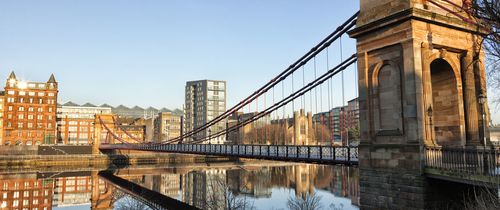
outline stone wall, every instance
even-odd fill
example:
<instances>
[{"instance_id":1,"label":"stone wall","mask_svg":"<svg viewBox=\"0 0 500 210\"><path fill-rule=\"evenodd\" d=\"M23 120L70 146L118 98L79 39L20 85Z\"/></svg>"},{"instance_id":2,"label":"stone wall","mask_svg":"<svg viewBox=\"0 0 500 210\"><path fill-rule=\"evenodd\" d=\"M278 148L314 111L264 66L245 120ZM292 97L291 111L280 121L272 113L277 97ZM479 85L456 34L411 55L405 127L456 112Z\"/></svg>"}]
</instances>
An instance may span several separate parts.
<instances>
[{"instance_id":1,"label":"stone wall","mask_svg":"<svg viewBox=\"0 0 500 210\"><path fill-rule=\"evenodd\" d=\"M423 176L416 175L413 173L408 173L403 170L392 170L370 169L360 170L360 190L361 194L360 201L362 209L405 209L409 210L414 209L425 209L425 203L421 202L424 198L426 182Z\"/></svg>"}]
</instances>

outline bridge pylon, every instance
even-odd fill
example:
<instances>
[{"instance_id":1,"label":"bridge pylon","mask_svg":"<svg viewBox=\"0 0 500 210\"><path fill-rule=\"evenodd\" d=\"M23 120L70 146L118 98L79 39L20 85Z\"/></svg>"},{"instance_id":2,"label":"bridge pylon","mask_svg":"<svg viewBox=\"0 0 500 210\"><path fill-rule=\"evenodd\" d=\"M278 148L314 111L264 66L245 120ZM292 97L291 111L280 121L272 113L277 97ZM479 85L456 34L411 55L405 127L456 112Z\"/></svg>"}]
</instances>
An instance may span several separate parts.
<instances>
[{"instance_id":1,"label":"bridge pylon","mask_svg":"<svg viewBox=\"0 0 500 210\"><path fill-rule=\"evenodd\" d=\"M480 147L487 144L488 133L483 121L489 118L487 105L479 103L481 97L486 97L484 58L481 46L484 29L468 20L473 19L465 8L468 1L458 0L360 0L360 10L356 28L349 32L350 36L357 39L357 44L361 140L359 147L360 184L361 190L361 209L426 209L439 198L428 195L436 194L425 175L425 147ZM461 193L448 188L443 192L452 194Z\"/></svg>"}]
</instances>

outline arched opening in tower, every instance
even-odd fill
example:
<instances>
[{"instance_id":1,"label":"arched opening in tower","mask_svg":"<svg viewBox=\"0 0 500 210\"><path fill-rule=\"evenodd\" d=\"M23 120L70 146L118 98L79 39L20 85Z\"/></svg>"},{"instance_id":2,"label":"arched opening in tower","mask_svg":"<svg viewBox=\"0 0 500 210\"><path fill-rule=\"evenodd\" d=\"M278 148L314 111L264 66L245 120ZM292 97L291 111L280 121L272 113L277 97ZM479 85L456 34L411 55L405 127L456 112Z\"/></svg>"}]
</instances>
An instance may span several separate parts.
<instances>
[{"instance_id":1,"label":"arched opening in tower","mask_svg":"<svg viewBox=\"0 0 500 210\"><path fill-rule=\"evenodd\" d=\"M432 122L432 126L436 143L441 146L461 146L461 140L459 105L459 95L456 78L452 67L448 62L443 59L436 59L430 65L431 73L432 95L432 107L433 111Z\"/></svg>"}]
</instances>

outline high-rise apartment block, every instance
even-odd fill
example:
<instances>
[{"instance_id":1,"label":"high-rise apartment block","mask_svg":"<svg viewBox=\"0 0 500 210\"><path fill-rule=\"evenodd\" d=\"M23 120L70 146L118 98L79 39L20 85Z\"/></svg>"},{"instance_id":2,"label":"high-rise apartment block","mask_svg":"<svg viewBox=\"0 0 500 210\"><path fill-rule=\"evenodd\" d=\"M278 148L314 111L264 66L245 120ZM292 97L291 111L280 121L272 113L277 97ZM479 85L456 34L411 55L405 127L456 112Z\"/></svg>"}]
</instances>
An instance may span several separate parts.
<instances>
[{"instance_id":1,"label":"high-rise apartment block","mask_svg":"<svg viewBox=\"0 0 500 210\"><path fill-rule=\"evenodd\" d=\"M2 145L22 145L45 144L54 144L56 140L56 106L58 90L58 84L52 74L47 82L30 82L17 79L13 71L8 78L6 83L3 107L3 117L4 115Z\"/></svg>"},{"instance_id":2,"label":"high-rise apartment block","mask_svg":"<svg viewBox=\"0 0 500 210\"><path fill-rule=\"evenodd\" d=\"M107 107L99 107L89 103L83 105L79 105L71 102L68 102L58 107L57 116L57 141L58 144L81 145L87 145L92 143L94 138L94 123L96 114L111 114L111 108Z\"/></svg>"},{"instance_id":3,"label":"high-rise apartment block","mask_svg":"<svg viewBox=\"0 0 500 210\"><path fill-rule=\"evenodd\" d=\"M186 83L185 92L185 131L188 132L200 127L226 111L226 81L204 80L200 80L198 81L190 81ZM198 133L190 140L197 140L204 139L208 137L211 141L205 141L204 143L220 144L225 143L225 134L214 138L214 135L225 129L225 123L223 120Z\"/></svg>"}]
</instances>

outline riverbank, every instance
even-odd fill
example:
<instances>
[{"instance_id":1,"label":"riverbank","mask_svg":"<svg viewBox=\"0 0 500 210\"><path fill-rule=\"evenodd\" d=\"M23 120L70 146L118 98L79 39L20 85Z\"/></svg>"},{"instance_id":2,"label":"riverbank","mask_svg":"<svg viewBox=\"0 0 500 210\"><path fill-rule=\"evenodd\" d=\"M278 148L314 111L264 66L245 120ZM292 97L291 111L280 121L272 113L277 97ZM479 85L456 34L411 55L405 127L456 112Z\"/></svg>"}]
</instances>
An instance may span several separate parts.
<instances>
[{"instance_id":1,"label":"riverbank","mask_svg":"<svg viewBox=\"0 0 500 210\"><path fill-rule=\"evenodd\" d=\"M0 171L6 171L13 170L17 171L21 170L31 170L51 168L94 168L105 169L110 167L131 165L152 164L169 164L192 163L219 162L224 162L231 161L230 158L225 157L205 156L177 154L151 153L139 153L135 154L111 154L107 155L103 154L93 155L89 154L75 155L0 155Z\"/></svg>"}]
</instances>

